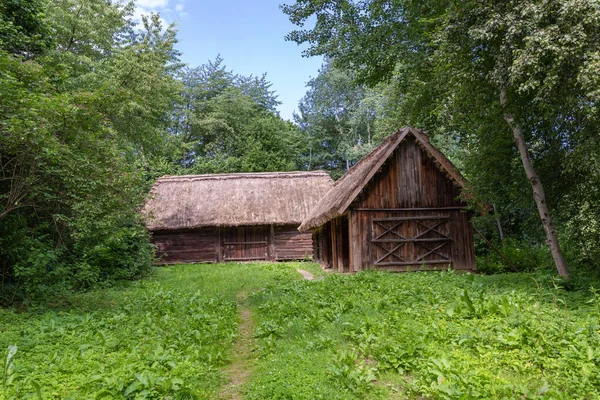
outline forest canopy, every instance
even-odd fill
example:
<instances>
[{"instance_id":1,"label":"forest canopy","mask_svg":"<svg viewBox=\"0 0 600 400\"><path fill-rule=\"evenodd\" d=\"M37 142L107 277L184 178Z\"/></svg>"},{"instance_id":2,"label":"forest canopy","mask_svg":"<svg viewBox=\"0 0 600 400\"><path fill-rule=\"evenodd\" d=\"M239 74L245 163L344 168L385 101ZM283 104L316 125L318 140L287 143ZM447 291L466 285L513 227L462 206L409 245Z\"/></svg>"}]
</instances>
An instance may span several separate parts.
<instances>
[{"instance_id":1,"label":"forest canopy","mask_svg":"<svg viewBox=\"0 0 600 400\"><path fill-rule=\"evenodd\" d=\"M0 5L0 231L0 302L6 303L25 298L36 299L65 290L84 289L105 281L138 278L150 270L154 251L138 211L155 177L167 174L299 170L305 146L297 127L279 116L275 108L279 103L266 76L243 76L228 70L220 57L197 67L184 66L175 47L176 32L173 26L163 26L158 15L145 16L140 24L133 19L134 4L104 0L61 0L50 2L39 0L8 0Z\"/></svg>"},{"instance_id":2,"label":"forest canopy","mask_svg":"<svg viewBox=\"0 0 600 400\"><path fill-rule=\"evenodd\" d=\"M156 13L134 21L134 4L107 0L5 0L0 7L0 303L42 298L66 290L78 290L118 279L135 279L150 271L154 249L138 211L154 180L161 175L326 169L336 179L396 129L408 125L424 129L471 182L479 201L491 205L487 215L475 218L475 225L523 270L550 266L552 258L561 271L556 249L564 253L562 276L568 277L567 265L577 273L594 273L600 260L600 183L599 88L600 9L595 1L514 1L487 5L472 1L298 1L281 8L300 29L290 33L287 39L309 45L306 55L326 56L320 71L309 82L293 122L282 119L277 111L279 101L266 75L244 76L228 69L220 56L198 67L182 64L175 26L164 26ZM507 268L481 241L478 245L480 271L497 272Z\"/></svg>"},{"instance_id":3,"label":"forest canopy","mask_svg":"<svg viewBox=\"0 0 600 400\"><path fill-rule=\"evenodd\" d=\"M559 274L568 280L569 272L559 244L559 237L571 263L596 268L598 258L599 184L598 86L599 82L600 8L597 1L543 1L521 0L485 3L474 1L338 1L334 0L312 1L299 0L281 8L299 28L288 35L288 39L308 46L306 56L323 55L333 60L333 69L352 71L359 83L385 94L383 114L376 123L418 126L433 135L435 140L460 166L481 199L494 207L488 226L497 223L499 240L506 235L522 243L547 244Z\"/></svg>"}]
</instances>

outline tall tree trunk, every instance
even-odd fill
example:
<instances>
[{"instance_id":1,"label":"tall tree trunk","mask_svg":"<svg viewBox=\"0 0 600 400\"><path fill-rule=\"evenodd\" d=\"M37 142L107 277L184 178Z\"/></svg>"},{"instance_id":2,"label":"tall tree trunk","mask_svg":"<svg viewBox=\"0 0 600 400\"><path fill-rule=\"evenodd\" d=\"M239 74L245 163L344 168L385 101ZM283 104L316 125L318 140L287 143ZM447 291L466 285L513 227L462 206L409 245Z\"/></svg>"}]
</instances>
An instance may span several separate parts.
<instances>
[{"instance_id":1,"label":"tall tree trunk","mask_svg":"<svg viewBox=\"0 0 600 400\"><path fill-rule=\"evenodd\" d=\"M513 132L514 140L520 154L520 157L533 192L533 198L537 206L542 225L546 234L547 242L559 274L563 279L570 279L570 274L562 253L547 204L543 186L533 166L529 155L520 124L511 113L507 110L507 96L506 91L503 87L500 92L500 102L503 108L504 119Z\"/></svg>"}]
</instances>

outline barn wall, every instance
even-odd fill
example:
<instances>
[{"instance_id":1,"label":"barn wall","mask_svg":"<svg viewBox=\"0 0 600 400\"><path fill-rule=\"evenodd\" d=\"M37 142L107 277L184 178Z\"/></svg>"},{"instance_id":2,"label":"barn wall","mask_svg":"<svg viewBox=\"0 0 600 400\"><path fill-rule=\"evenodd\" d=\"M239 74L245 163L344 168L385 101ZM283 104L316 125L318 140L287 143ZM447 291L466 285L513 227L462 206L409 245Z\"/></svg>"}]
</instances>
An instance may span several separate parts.
<instances>
[{"instance_id":1,"label":"barn wall","mask_svg":"<svg viewBox=\"0 0 600 400\"><path fill-rule=\"evenodd\" d=\"M302 233L297 230L297 226L287 225L289 226L261 226L243 227L211 228L177 231L155 231L152 235L152 241L157 247L157 256L164 264L201 262L254 261L267 260L275 261L298 260L313 256L313 242L311 233Z\"/></svg>"},{"instance_id":2,"label":"barn wall","mask_svg":"<svg viewBox=\"0 0 600 400\"><path fill-rule=\"evenodd\" d=\"M375 268L400 271L417 268L426 263L425 269L446 269L450 263L454 269L475 269L475 262L472 227L470 223L470 213L460 211L466 205L457 198L460 192L458 188L418 146L413 138L407 138L398 148L352 205L349 215L349 232L351 240L350 257L352 271L369 268L378 262ZM399 237L409 239L395 251L391 251L398 243ZM436 248L434 252L420 259L419 258ZM375 239L379 240L377 244L371 243ZM395 228L385 234L386 229ZM410 263L418 258L419 262ZM424 234L431 227L436 227ZM452 261L444 263L447 258Z\"/></svg>"},{"instance_id":3,"label":"barn wall","mask_svg":"<svg viewBox=\"0 0 600 400\"><path fill-rule=\"evenodd\" d=\"M315 255L318 257L316 259L323 267L328 268L333 268L333 243L332 226L331 221L325 224L320 230L314 231L314 235L315 239L319 241L320 253Z\"/></svg>"},{"instance_id":4,"label":"barn wall","mask_svg":"<svg viewBox=\"0 0 600 400\"><path fill-rule=\"evenodd\" d=\"M405 244L395 252L400 258L391 256L383 259L383 263L394 261L397 265L376 265L376 269L399 271L421 269L423 262L431 260L437 263L429 265L426 269L445 269L450 265L457 270L475 270L475 257L473 241L473 231L470 222L470 214L459 210L439 210L389 211L356 211L352 213L350 219L351 231L356 233L351 241L352 263L352 270L356 271L372 267L378 260L386 254L385 249L391 250L396 243L379 243L380 247L371 242L383 230L373 220L395 219L389 222L381 221L389 227L405 218L395 231L405 238L413 237L426 230L424 226L418 225L412 218L419 218L421 222L427 226L434 226L438 222L445 220L436 229L440 234L432 231L424 237L427 241L420 246L414 242ZM450 240L437 251L441 254L447 256L452 262L440 262L444 259L434 253L419 262L401 265L401 259L407 262L427 253L426 248L433 249L445 243L434 239L443 238L443 234ZM394 234L387 234L382 240L393 239ZM374 232L378 227L380 232Z\"/></svg>"},{"instance_id":5,"label":"barn wall","mask_svg":"<svg viewBox=\"0 0 600 400\"><path fill-rule=\"evenodd\" d=\"M403 141L383 167L380 173L375 176L363 191L362 195L355 201L352 208L427 208L450 207L464 207L466 204L457 199L460 193L458 187L435 165L434 161L421 150L416 143L414 138L408 137Z\"/></svg>"},{"instance_id":6,"label":"barn wall","mask_svg":"<svg viewBox=\"0 0 600 400\"><path fill-rule=\"evenodd\" d=\"M321 248L322 258L319 259L320 264L326 268L332 268L340 272L350 272L351 264L351 260L349 228L349 220L345 215L330 221L324 225L322 230L315 234L321 241Z\"/></svg>"},{"instance_id":7,"label":"barn wall","mask_svg":"<svg viewBox=\"0 0 600 400\"><path fill-rule=\"evenodd\" d=\"M240 227L220 228L220 233L222 248L222 261L241 261L266 260L270 260L268 248L270 231L270 226L247 226L245 227Z\"/></svg>"},{"instance_id":8,"label":"barn wall","mask_svg":"<svg viewBox=\"0 0 600 400\"><path fill-rule=\"evenodd\" d=\"M276 226L274 229L274 238L275 258L277 261L290 260L300 260L313 257L313 243L312 234L309 232L302 232L298 231L297 226Z\"/></svg>"},{"instance_id":9,"label":"barn wall","mask_svg":"<svg viewBox=\"0 0 600 400\"><path fill-rule=\"evenodd\" d=\"M216 231L215 228L204 228L204 229L173 231L156 231L152 233L152 243L157 246L157 256L162 262L167 264L193 262L217 262L217 242L215 238Z\"/></svg>"}]
</instances>

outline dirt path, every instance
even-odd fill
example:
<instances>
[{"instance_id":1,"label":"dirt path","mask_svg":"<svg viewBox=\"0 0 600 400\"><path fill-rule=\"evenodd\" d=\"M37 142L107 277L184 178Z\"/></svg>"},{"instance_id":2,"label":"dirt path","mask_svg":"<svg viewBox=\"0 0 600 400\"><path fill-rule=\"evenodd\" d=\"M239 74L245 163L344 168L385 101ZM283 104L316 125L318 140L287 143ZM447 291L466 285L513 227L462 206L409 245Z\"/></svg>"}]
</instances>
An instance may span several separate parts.
<instances>
[{"instance_id":1,"label":"dirt path","mask_svg":"<svg viewBox=\"0 0 600 400\"><path fill-rule=\"evenodd\" d=\"M234 344L232 351L232 361L224 371L225 376L227 377L228 381L219 394L219 398L223 400L240 400L244 398L241 392L245 383L247 382L251 374L251 365L252 359L251 355L253 344L252 331L253 333L253 323L251 310L246 303L246 297L247 293L243 292L238 295L240 314L240 322L238 338Z\"/></svg>"},{"instance_id":2,"label":"dirt path","mask_svg":"<svg viewBox=\"0 0 600 400\"><path fill-rule=\"evenodd\" d=\"M297 269L297 273L298 272L305 278L303 279L309 280L313 280L314 278L313 274L312 274L309 272L301 269Z\"/></svg>"},{"instance_id":3,"label":"dirt path","mask_svg":"<svg viewBox=\"0 0 600 400\"><path fill-rule=\"evenodd\" d=\"M219 393L218 397L222 400L240 400L244 398L242 391L243 387L247 382L251 375L253 338L252 339L253 325L252 313L247 304L247 292L241 292L237 297L240 313L240 318L239 333L236 341L233 346L232 353L232 361L223 372L227 379L227 383L223 387ZM304 270L296 269L306 280L314 280L313 274Z\"/></svg>"}]
</instances>

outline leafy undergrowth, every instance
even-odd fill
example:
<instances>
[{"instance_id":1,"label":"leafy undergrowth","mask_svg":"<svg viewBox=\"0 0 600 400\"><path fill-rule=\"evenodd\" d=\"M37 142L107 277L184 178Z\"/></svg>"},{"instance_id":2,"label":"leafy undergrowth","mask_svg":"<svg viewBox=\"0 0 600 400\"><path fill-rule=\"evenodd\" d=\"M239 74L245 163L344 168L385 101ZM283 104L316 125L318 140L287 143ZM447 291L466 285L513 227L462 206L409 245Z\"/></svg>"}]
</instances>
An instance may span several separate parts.
<instances>
[{"instance_id":1,"label":"leafy undergrowth","mask_svg":"<svg viewBox=\"0 0 600 400\"><path fill-rule=\"evenodd\" d=\"M546 274L519 274L488 276L461 275L449 272L397 274L366 272L348 276L332 275L321 281L312 282L298 281L256 293L250 299L257 312L258 363L247 391L247 399L343 399L350 398L506 399L523 398L564 399L600 397L600 298L592 291L564 291Z\"/></svg>"},{"instance_id":2,"label":"leafy undergrowth","mask_svg":"<svg viewBox=\"0 0 600 400\"><path fill-rule=\"evenodd\" d=\"M296 263L276 264L184 265L157 269L151 278L117 288L103 289L68 298L69 305L40 307L19 313L9 310L0 310L0 349L6 350L2 362L4 369L0 383L0 398L7 399L121 399L128 398L171 399L212 399L223 381L220 369L228 361L231 345L238 333L239 316L235 298L241 291L255 291L300 279Z\"/></svg>"}]
</instances>

